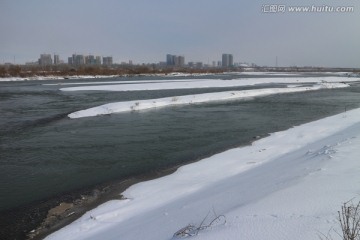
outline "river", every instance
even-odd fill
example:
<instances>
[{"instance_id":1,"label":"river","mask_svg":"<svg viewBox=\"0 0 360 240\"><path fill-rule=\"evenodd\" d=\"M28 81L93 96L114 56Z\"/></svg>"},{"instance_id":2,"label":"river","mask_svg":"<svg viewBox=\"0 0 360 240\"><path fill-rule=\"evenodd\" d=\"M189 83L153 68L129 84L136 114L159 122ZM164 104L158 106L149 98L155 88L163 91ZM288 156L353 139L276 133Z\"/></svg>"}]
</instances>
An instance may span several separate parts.
<instances>
[{"instance_id":1,"label":"river","mask_svg":"<svg viewBox=\"0 0 360 240\"><path fill-rule=\"evenodd\" d=\"M90 189L94 186L154 172L191 162L230 148L248 144L256 138L297 125L342 112L346 109L360 107L360 84L354 83L349 88L274 95L258 98L226 102L219 102L195 105L170 107L138 112L133 112L79 119L68 119L67 114L79 110L111 102L141 99L150 99L191 94L231 90L252 89L265 86L200 89L121 92L64 92L59 90L63 85L44 85L48 83L62 83L64 80L43 81L0 82L0 213L3 212L1 222L12 222L3 218L11 213L22 215L20 209L33 207L49 199L85 189ZM126 81L141 80L156 80L160 77L135 77L129 78L101 79L101 81L122 80ZM92 82L100 79L85 79L86 80L66 80L70 82ZM221 75L222 78L232 79L233 75ZM180 77L166 77L160 79L184 79ZM214 79L220 78L215 74Z\"/></svg>"}]
</instances>

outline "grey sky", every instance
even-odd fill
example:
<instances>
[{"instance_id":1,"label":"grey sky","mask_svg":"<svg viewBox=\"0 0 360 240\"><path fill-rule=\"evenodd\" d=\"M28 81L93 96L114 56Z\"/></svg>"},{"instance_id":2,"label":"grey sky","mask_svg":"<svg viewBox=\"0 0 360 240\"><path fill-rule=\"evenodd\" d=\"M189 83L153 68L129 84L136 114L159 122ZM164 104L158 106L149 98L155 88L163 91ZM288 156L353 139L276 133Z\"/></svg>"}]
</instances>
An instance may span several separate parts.
<instances>
[{"instance_id":1,"label":"grey sky","mask_svg":"<svg viewBox=\"0 0 360 240\"><path fill-rule=\"evenodd\" d=\"M274 0L106 0L0 0L0 62L12 62L15 55L17 63L36 60L41 53L59 53L61 59L66 60L72 53L91 54L106 56L111 54L116 62L132 60L136 63L143 63L164 61L166 53L184 55L187 61L197 61L210 62L220 60L222 53L233 53L235 62L253 62L260 65L275 65L276 55L280 66L319 66L360 67L360 0L307 0L303 1L293 0L280 1ZM287 6L324 6L355 6L354 13L262 13L262 5L283 4Z\"/></svg>"}]
</instances>

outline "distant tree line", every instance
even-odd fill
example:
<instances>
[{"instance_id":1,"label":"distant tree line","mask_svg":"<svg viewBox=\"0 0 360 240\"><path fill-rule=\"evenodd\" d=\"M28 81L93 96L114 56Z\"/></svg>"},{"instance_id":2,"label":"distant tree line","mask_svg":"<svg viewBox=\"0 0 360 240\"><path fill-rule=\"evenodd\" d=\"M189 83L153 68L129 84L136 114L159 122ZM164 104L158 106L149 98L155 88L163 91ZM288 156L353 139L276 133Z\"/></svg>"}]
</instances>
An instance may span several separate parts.
<instances>
[{"instance_id":1,"label":"distant tree line","mask_svg":"<svg viewBox=\"0 0 360 240\"><path fill-rule=\"evenodd\" d=\"M0 77L24 77L22 78L41 76L64 76L89 75L95 76L98 75L117 75L121 76L128 75L151 74L169 74L175 72L195 74L198 73L219 73L231 71L239 72L244 71L244 68L239 67L227 68L213 68L209 67L205 68L177 67L172 66L162 67L155 64L139 65L123 65L101 66L73 66L64 64L62 65L51 65L47 66L31 65L0 65ZM252 71L267 72L267 71L276 72L349 72L360 73L360 69L348 68L326 68L304 67L255 67L250 69Z\"/></svg>"},{"instance_id":2,"label":"distant tree line","mask_svg":"<svg viewBox=\"0 0 360 240\"><path fill-rule=\"evenodd\" d=\"M64 76L87 75L94 75L92 76L101 75L126 75L149 74L166 74L174 72L195 73L218 73L223 71L223 69L210 69L212 68L204 69L196 69L184 68L170 67L160 68L155 65L124 65L102 66L78 66L78 67L66 65L49 66L19 65L0 65L0 77L24 77L47 76Z\"/></svg>"}]
</instances>

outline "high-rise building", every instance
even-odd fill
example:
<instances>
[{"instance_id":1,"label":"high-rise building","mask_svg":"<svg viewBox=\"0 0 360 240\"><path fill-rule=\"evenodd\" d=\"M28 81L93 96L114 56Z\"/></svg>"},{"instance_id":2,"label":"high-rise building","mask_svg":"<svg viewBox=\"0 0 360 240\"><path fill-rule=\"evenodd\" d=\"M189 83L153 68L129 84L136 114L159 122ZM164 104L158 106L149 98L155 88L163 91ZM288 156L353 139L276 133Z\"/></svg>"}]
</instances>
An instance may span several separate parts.
<instances>
[{"instance_id":1,"label":"high-rise building","mask_svg":"<svg viewBox=\"0 0 360 240\"><path fill-rule=\"evenodd\" d=\"M111 57L103 57L103 65L109 66L113 64L113 58Z\"/></svg>"},{"instance_id":2,"label":"high-rise building","mask_svg":"<svg viewBox=\"0 0 360 240\"><path fill-rule=\"evenodd\" d=\"M166 65L169 66L184 66L185 64L185 58L184 56L180 56L168 54L166 56Z\"/></svg>"},{"instance_id":3,"label":"high-rise building","mask_svg":"<svg viewBox=\"0 0 360 240\"><path fill-rule=\"evenodd\" d=\"M232 67L233 65L233 55L231 54L222 54L222 67Z\"/></svg>"},{"instance_id":4,"label":"high-rise building","mask_svg":"<svg viewBox=\"0 0 360 240\"><path fill-rule=\"evenodd\" d=\"M73 57L68 57L68 63L69 65L73 65L74 64L73 61Z\"/></svg>"},{"instance_id":5,"label":"high-rise building","mask_svg":"<svg viewBox=\"0 0 360 240\"><path fill-rule=\"evenodd\" d=\"M86 59L84 55L73 54L72 56L68 58L68 64L71 65L77 66L84 65L86 61L84 60Z\"/></svg>"},{"instance_id":6,"label":"high-rise building","mask_svg":"<svg viewBox=\"0 0 360 240\"><path fill-rule=\"evenodd\" d=\"M168 54L166 56L166 65L171 66L175 65L174 59L174 55Z\"/></svg>"},{"instance_id":7,"label":"high-rise building","mask_svg":"<svg viewBox=\"0 0 360 240\"><path fill-rule=\"evenodd\" d=\"M233 67L234 65L233 55L231 54L229 54L229 67Z\"/></svg>"},{"instance_id":8,"label":"high-rise building","mask_svg":"<svg viewBox=\"0 0 360 240\"><path fill-rule=\"evenodd\" d=\"M86 64L87 65L101 65L102 61L101 56L87 55L87 56L76 54L74 54L70 57L68 57L68 64L71 65L78 66ZM112 63L112 57L110 57L111 59L111 65Z\"/></svg>"},{"instance_id":9,"label":"high-rise building","mask_svg":"<svg viewBox=\"0 0 360 240\"><path fill-rule=\"evenodd\" d=\"M85 56L85 64L88 65L95 65L96 63L96 61L95 56L91 55L87 55L89 56Z\"/></svg>"},{"instance_id":10,"label":"high-rise building","mask_svg":"<svg viewBox=\"0 0 360 240\"><path fill-rule=\"evenodd\" d=\"M52 65L53 62L52 61L51 54L41 54L39 59L38 61L39 65L44 66Z\"/></svg>"},{"instance_id":11,"label":"high-rise building","mask_svg":"<svg viewBox=\"0 0 360 240\"><path fill-rule=\"evenodd\" d=\"M85 64L85 59L84 55L76 55L75 58L74 64L77 65L81 65Z\"/></svg>"},{"instance_id":12,"label":"high-rise building","mask_svg":"<svg viewBox=\"0 0 360 240\"><path fill-rule=\"evenodd\" d=\"M60 59L58 54L54 54L54 65L56 65L60 64Z\"/></svg>"},{"instance_id":13,"label":"high-rise building","mask_svg":"<svg viewBox=\"0 0 360 240\"><path fill-rule=\"evenodd\" d=\"M179 66L184 66L185 64L185 57L183 56L177 56L177 64L174 65Z\"/></svg>"},{"instance_id":14,"label":"high-rise building","mask_svg":"<svg viewBox=\"0 0 360 240\"><path fill-rule=\"evenodd\" d=\"M96 56L96 60L95 58L96 65L101 65L101 56Z\"/></svg>"},{"instance_id":15,"label":"high-rise building","mask_svg":"<svg viewBox=\"0 0 360 240\"><path fill-rule=\"evenodd\" d=\"M78 66L80 65L84 65L85 63L85 56L83 55L76 55L74 64Z\"/></svg>"},{"instance_id":16,"label":"high-rise building","mask_svg":"<svg viewBox=\"0 0 360 240\"><path fill-rule=\"evenodd\" d=\"M72 64L75 65L76 63L76 54L72 54Z\"/></svg>"}]
</instances>

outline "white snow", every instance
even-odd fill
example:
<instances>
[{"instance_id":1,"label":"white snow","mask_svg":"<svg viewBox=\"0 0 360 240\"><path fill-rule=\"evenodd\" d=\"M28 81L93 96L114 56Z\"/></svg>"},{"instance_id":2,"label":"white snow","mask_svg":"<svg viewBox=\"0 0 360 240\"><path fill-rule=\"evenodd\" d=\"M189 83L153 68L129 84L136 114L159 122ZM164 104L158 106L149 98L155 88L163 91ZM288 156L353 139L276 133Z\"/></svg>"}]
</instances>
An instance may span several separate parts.
<instances>
[{"instance_id":1,"label":"white snow","mask_svg":"<svg viewBox=\"0 0 360 240\"><path fill-rule=\"evenodd\" d=\"M175 82L169 81L164 82L160 81L150 81L146 84L147 83L129 84L120 84L88 86L81 86L61 88L60 90L65 91L129 91L152 90L177 89L211 88L237 87L244 86L248 86L262 84L268 84L272 83L279 84L287 84L310 83L317 83L326 82L331 83L346 82L350 82L359 81L359 78L337 77L296 77L292 78L248 78L228 80L212 79L189 79Z\"/></svg>"},{"instance_id":2,"label":"white snow","mask_svg":"<svg viewBox=\"0 0 360 240\"><path fill-rule=\"evenodd\" d=\"M227 72L227 74L247 75L258 76L262 75L266 75L273 76L271 75L282 76L300 76L307 73L303 72L257 72L249 71L245 71L243 72ZM319 74L321 74L320 72Z\"/></svg>"},{"instance_id":3,"label":"white snow","mask_svg":"<svg viewBox=\"0 0 360 240\"><path fill-rule=\"evenodd\" d=\"M145 83L150 84L157 83L172 82L170 83L179 82L183 82L196 81L196 79L187 79L185 80L178 79L174 80L131 80L113 81L94 82L79 82L71 83L65 82L61 83L49 84L42 84L45 86L50 86L65 85L63 86L70 85L90 85L109 84L128 84L141 83Z\"/></svg>"},{"instance_id":4,"label":"white snow","mask_svg":"<svg viewBox=\"0 0 360 240\"><path fill-rule=\"evenodd\" d=\"M63 239L117 239L136 240L140 239L155 240L172 239L174 233L189 224L197 226L206 218L203 224L208 224L214 216L213 211L226 217L226 224L221 224L203 230L190 239L218 240L223 239L270 240L318 240L318 233L327 233L330 228L339 229L336 220L337 212L343 202L359 196L360 190L360 108L351 111L295 127L285 131L274 133L255 142L250 146L235 148L180 168L173 174L157 179L137 184L126 190L123 194L126 200L116 200L110 201L90 211L73 223L47 237L48 240Z\"/></svg>"},{"instance_id":5,"label":"white snow","mask_svg":"<svg viewBox=\"0 0 360 240\"><path fill-rule=\"evenodd\" d=\"M191 104L195 104L208 102L241 99L268 95L273 94L297 92L318 90L325 88L335 88L348 87L348 84L340 83L321 83L308 87L288 86L288 88L267 88L250 90L236 91L232 91L198 94L194 95L178 96L156 99L138 100L132 101L111 103L75 112L68 115L71 118L75 118L88 117L116 113L149 109L169 106Z\"/></svg>"},{"instance_id":6,"label":"white snow","mask_svg":"<svg viewBox=\"0 0 360 240\"><path fill-rule=\"evenodd\" d=\"M73 79L85 79L104 78L109 78L118 77L118 75L74 75L72 76L42 76L24 77L9 77L1 78L0 76L0 82L2 81L6 82L13 81L21 81L40 80L54 80Z\"/></svg>"},{"instance_id":7,"label":"white snow","mask_svg":"<svg viewBox=\"0 0 360 240\"><path fill-rule=\"evenodd\" d=\"M20 81L39 80L53 80L74 79L95 79L108 78L112 78L119 77L119 75L83 75L61 76L53 76L49 75L51 76L43 76L21 77L0 77L0 82L3 81L7 82L10 81ZM173 72L175 73L163 74L138 74L135 76L150 76L165 77L169 76L178 77L189 77L187 76L196 77L212 75L214 74L202 73L195 74L189 73L181 73ZM134 75L122 75L123 77L132 76Z\"/></svg>"},{"instance_id":8,"label":"white snow","mask_svg":"<svg viewBox=\"0 0 360 240\"><path fill-rule=\"evenodd\" d=\"M250 71L247 71L243 72L229 72L229 74L248 75L259 76L257 75L282 76L295 76L310 75L308 74L315 75L323 75L325 74L335 76L340 76L359 77L359 75L354 74L356 73L346 72L258 72Z\"/></svg>"}]
</instances>

